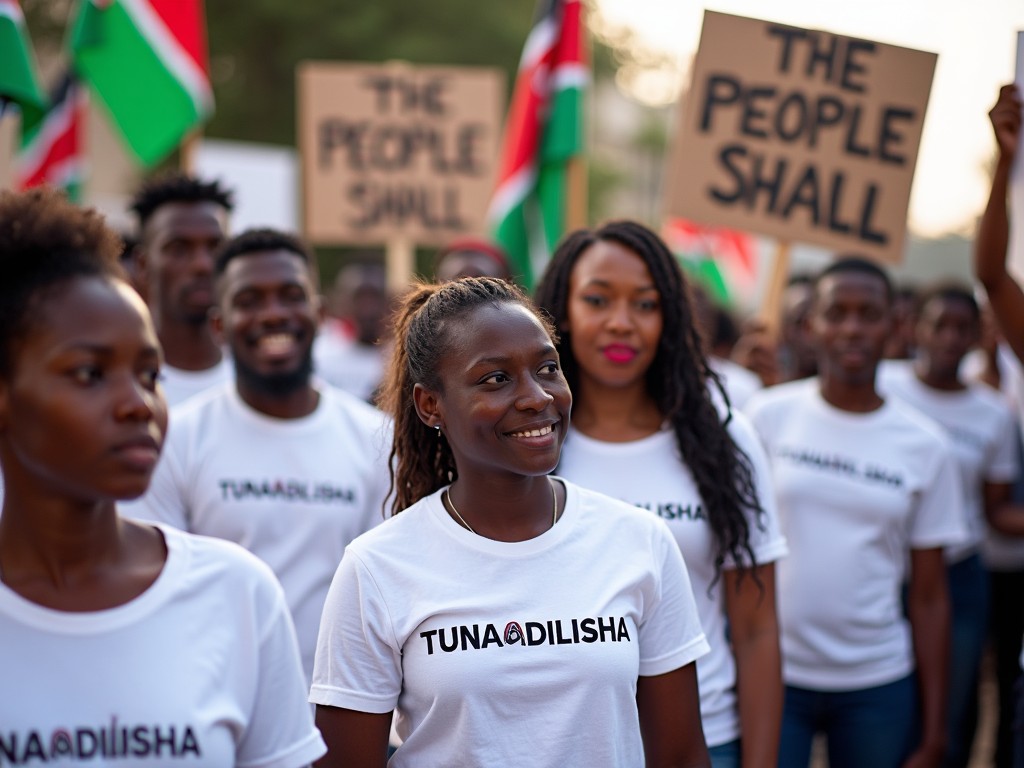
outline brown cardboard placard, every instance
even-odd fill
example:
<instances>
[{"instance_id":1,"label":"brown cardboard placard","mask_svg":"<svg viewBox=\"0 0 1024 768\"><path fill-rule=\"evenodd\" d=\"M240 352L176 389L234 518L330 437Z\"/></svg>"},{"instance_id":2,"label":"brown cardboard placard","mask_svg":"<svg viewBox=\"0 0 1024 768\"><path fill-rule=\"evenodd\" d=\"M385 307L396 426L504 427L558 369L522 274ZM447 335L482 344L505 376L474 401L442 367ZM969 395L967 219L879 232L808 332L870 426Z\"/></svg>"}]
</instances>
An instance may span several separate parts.
<instances>
[{"instance_id":1,"label":"brown cardboard placard","mask_svg":"<svg viewBox=\"0 0 1024 768\"><path fill-rule=\"evenodd\" d=\"M302 167L305 235L314 244L379 244L401 239L420 245L441 245L459 236L482 234L493 185L504 104L504 75L497 69L409 65L405 63L365 64L306 62L298 68L298 133Z\"/></svg>"},{"instance_id":2,"label":"brown cardboard placard","mask_svg":"<svg viewBox=\"0 0 1024 768\"><path fill-rule=\"evenodd\" d=\"M843 253L856 253L895 264L902 259L910 191L936 59L935 54L824 32L706 11L690 89L680 106L665 186L664 214L776 237L787 242L808 242Z\"/></svg>"}]
</instances>

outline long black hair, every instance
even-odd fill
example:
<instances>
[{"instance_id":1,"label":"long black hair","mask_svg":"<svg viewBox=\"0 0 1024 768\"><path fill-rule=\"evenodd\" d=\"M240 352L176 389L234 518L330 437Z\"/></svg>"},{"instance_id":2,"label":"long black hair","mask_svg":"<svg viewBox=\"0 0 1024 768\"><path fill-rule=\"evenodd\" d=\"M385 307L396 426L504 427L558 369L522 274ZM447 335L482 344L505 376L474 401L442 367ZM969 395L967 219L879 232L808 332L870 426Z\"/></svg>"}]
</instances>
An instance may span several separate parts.
<instances>
[{"instance_id":1,"label":"long black hair","mask_svg":"<svg viewBox=\"0 0 1024 768\"><path fill-rule=\"evenodd\" d=\"M568 313L571 274L580 255L599 241L615 242L636 254L644 261L660 294L663 327L654 359L646 374L646 388L663 418L671 424L682 460L694 477L716 542L715 565L716 581L727 557L733 559L741 576L757 563L750 542L750 509L758 516L763 511L758 498L750 459L735 443L726 427L731 416L722 417L709 389L715 386L728 409L728 398L716 373L709 366L696 324L688 285L676 260L660 237L648 228L633 221L613 221L596 230L578 230L561 242L535 291L535 302L550 315L561 337L557 345L562 368L574 396L579 397L579 366L572 352Z\"/></svg>"}]
</instances>

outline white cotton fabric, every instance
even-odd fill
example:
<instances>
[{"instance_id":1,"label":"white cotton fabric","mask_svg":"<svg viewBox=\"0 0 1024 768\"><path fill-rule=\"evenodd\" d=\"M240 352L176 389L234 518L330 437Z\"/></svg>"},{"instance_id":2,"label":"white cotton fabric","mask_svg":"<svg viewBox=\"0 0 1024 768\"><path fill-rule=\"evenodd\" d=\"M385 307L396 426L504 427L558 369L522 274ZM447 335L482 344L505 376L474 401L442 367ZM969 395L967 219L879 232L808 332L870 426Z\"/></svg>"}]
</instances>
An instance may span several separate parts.
<instances>
[{"instance_id":1,"label":"white cotton fabric","mask_svg":"<svg viewBox=\"0 0 1024 768\"><path fill-rule=\"evenodd\" d=\"M1024 423L1024 370L1013 352L1004 341L997 346L997 358L1001 379L1000 393L1015 414L1018 441L1021 437L1021 428ZM985 565L989 570L1008 572L1024 570L1024 539L1002 534L989 527L982 545L982 554ZM984 365L983 353L979 349L966 356L961 365L961 373L967 378L977 378L983 369Z\"/></svg>"},{"instance_id":2,"label":"white cotton fabric","mask_svg":"<svg viewBox=\"0 0 1024 768\"><path fill-rule=\"evenodd\" d=\"M199 397L173 413L166 445L148 492L137 502L118 505L123 515L167 523L181 529L236 542L265 561L281 581L296 628L307 679L311 672L319 621L328 587L348 542L383 520L383 505L390 483L385 452L390 444L389 423L382 413L346 393L321 386L319 403L313 414L297 419L274 419L256 411L243 402L232 385Z\"/></svg>"},{"instance_id":3,"label":"white cotton fabric","mask_svg":"<svg viewBox=\"0 0 1024 768\"><path fill-rule=\"evenodd\" d=\"M712 370L720 377L731 407L735 409L741 409L751 397L763 388L761 380L757 375L748 369L730 360L715 356L708 356L707 361ZM721 395L716 386L711 388L712 398L717 401L721 401ZM724 403L718 403L720 410L724 410Z\"/></svg>"},{"instance_id":4,"label":"white cotton fabric","mask_svg":"<svg viewBox=\"0 0 1024 768\"><path fill-rule=\"evenodd\" d=\"M316 374L330 385L347 392L365 401L370 401L382 382L387 356L386 347L382 345L369 345L361 344L328 327L322 327L314 342L312 352Z\"/></svg>"},{"instance_id":5,"label":"white cotton fabric","mask_svg":"<svg viewBox=\"0 0 1024 768\"><path fill-rule=\"evenodd\" d=\"M558 474L584 487L596 490L648 510L666 522L683 556L692 584L700 621L711 650L697 662L703 726L708 746L720 745L740 738L740 726L736 692L736 665L726 635L726 607L721 578L715 581L714 561L717 548L696 483L688 467L681 460L674 433L668 428L640 440L618 443L599 441L571 429L564 444ZM773 563L787 554L786 542L780 531L767 460L752 427L743 415L735 412L727 428L737 446L751 459L757 493L764 511L759 515L748 509L751 547L759 564ZM736 564L728 557L724 568L735 568Z\"/></svg>"},{"instance_id":6,"label":"white cotton fabric","mask_svg":"<svg viewBox=\"0 0 1024 768\"><path fill-rule=\"evenodd\" d=\"M160 576L143 594L121 606L101 611L76 613L53 610L28 601L0 583L0 673L4 694L0 696L0 764L179 765L263 768L291 768L309 764L326 751L307 704L293 627L278 583L265 565L235 545L161 527L169 555Z\"/></svg>"},{"instance_id":7,"label":"white cotton fabric","mask_svg":"<svg viewBox=\"0 0 1024 768\"><path fill-rule=\"evenodd\" d=\"M946 562L955 563L977 552L984 539L987 525L984 512L984 483L1012 483L1018 474L1016 420L1010 407L1000 396L982 384L970 384L966 389L954 391L937 390L922 383L909 366L885 369L878 382L879 390L898 398L919 411L940 426L950 440L960 470L968 537L964 544L948 547L945 552Z\"/></svg>"},{"instance_id":8,"label":"white cotton fabric","mask_svg":"<svg viewBox=\"0 0 1024 768\"><path fill-rule=\"evenodd\" d=\"M791 685L816 690L857 690L886 684L907 676L914 669L909 626L903 614L901 592L911 549L928 549L962 543L966 539L959 475L948 440L934 424L894 398L869 414L838 410L821 398L817 378L769 388L752 399L746 410L767 451L772 468L782 529L791 553L778 565L778 596L784 681Z\"/></svg>"},{"instance_id":9,"label":"white cotton fabric","mask_svg":"<svg viewBox=\"0 0 1024 768\"><path fill-rule=\"evenodd\" d=\"M198 371L181 369L164 363L161 367L160 384L169 407L176 407L195 396L204 392L218 388L232 381L234 377L233 364L229 356L225 355L214 367Z\"/></svg>"},{"instance_id":10,"label":"white cotton fabric","mask_svg":"<svg viewBox=\"0 0 1024 768\"><path fill-rule=\"evenodd\" d=\"M534 539L511 543L489 540L460 527L444 510L439 490L351 543L331 587L321 627L310 702L381 714L397 708L397 730L404 742L390 762L391 767L528 765L537 768L644 765L635 697L638 675L656 676L686 666L708 651L682 559L665 525L647 513L567 482L566 506L557 524Z\"/></svg>"}]
</instances>

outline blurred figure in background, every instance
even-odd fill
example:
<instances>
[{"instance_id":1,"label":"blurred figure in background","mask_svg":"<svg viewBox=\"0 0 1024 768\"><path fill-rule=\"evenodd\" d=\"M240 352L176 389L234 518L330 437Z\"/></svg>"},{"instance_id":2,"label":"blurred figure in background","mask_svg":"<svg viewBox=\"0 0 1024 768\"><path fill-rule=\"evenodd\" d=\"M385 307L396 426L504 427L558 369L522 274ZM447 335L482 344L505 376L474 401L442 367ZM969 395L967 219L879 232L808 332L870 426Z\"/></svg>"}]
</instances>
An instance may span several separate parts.
<instances>
[{"instance_id":1,"label":"blurred figure in background","mask_svg":"<svg viewBox=\"0 0 1024 768\"><path fill-rule=\"evenodd\" d=\"M391 305L384 266L373 263L357 263L347 265L338 272L328 300L329 319L323 323L313 349L315 373L330 384L368 402L372 401L382 379L388 354Z\"/></svg>"},{"instance_id":2,"label":"blurred figure in background","mask_svg":"<svg viewBox=\"0 0 1024 768\"><path fill-rule=\"evenodd\" d=\"M206 182L181 173L173 173L155 178L142 186L133 199L130 208L137 215L139 244L134 251L136 263L128 273L140 275L145 288L144 294L154 319L164 354L163 387L168 403L173 406L206 389L231 379L231 365L210 325L209 311L214 301L213 270L213 253L227 236L229 215L233 207L232 194L215 182Z\"/></svg>"},{"instance_id":3,"label":"blurred figure in background","mask_svg":"<svg viewBox=\"0 0 1024 768\"><path fill-rule=\"evenodd\" d=\"M1022 102L1017 85L1004 85L1000 90L996 103L989 113L995 136L998 151L989 199L980 223L973 254L976 275L986 292L991 308L1006 341L1019 361L1024 359L1024 292L1008 271L1006 264L1009 240L1009 218L1007 207L1009 180L1015 157L1019 149ZM1016 699L1016 710L1004 699L1010 671L1000 668L1000 716L996 761L999 768L1024 766L1024 683L1018 682L1019 692ZM1008 624L997 629L997 656L1001 656L1001 633L1012 630L1011 623L1021 620L1021 580L1014 585L1015 591L1007 616ZM1024 656L1021 652L1015 672L1019 682ZM998 590L1002 578L994 579L994 590ZM1013 579L1012 575L1004 584L1009 587Z\"/></svg>"},{"instance_id":4,"label":"blurred figure in background","mask_svg":"<svg viewBox=\"0 0 1024 768\"><path fill-rule=\"evenodd\" d=\"M893 307L893 330L886 343L884 358L888 360L909 360L914 357L915 347L915 332L914 328L917 302L917 292L915 288L907 285L895 287Z\"/></svg>"},{"instance_id":5,"label":"blurred figure in background","mask_svg":"<svg viewBox=\"0 0 1024 768\"><path fill-rule=\"evenodd\" d=\"M487 241L475 238L463 238L453 242L439 252L435 261L434 274L437 282L444 282L462 277L493 277L509 281L511 276L507 257L501 248Z\"/></svg>"},{"instance_id":6,"label":"blurred figure in background","mask_svg":"<svg viewBox=\"0 0 1024 768\"><path fill-rule=\"evenodd\" d=\"M1017 425L1014 413L1003 398L981 383L966 383L960 373L962 359L979 338L981 323L980 309L970 289L953 283L938 285L923 293L915 313L915 359L911 366L885 368L879 379L880 390L908 403L940 425L950 439L961 475L969 537L962 543L945 549L952 615L947 756L944 764L949 768L966 768L970 757L973 732L973 708L982 653L987 633L989 583L980 552L987 525L1008 534L1024 534L1024 516L1011 503L1011 486L1017 476Z\"/></svg>"},{"instance_id":7,"label":"blurred figure in background","mask_svg":"<svg viewBox=\"0 0 1024 768\"><path fill-rule=\"evenodd\" d=\"M720 356L720 352L731 353L735 340L735 324L728 316L725 322L721 321L724 310L718 308L705 288L691 280L687 285L693 304L694 320L700 334L709 366L719 377L732 407L736 409L742 408L752 395L762 388L762 383L757 374L724 356ZM716 389L712 388L712 396L718 398ZM730 324L734 334L729 334Z\"/></svg>"},{"instance_id":8,"label":"blurred figure in background","mask_svg":"<svg viewBox=\"0 0 1024 768\"><path fill-rule=\"evenodd\" d=\"M780 381L790 381L807 378L817 375L817 355L807 324L807 318L813 297L813 279L807 275L795 275L790 278L783 293L780 311L779 352Z\"/></svg>"},{"instance_id":9,"label":"blurred figure in background","mask_svg":"<svg viewBox=\"0 0 1024 768\"><path fill-rule=\"evenodd\" d=\"M892 287L885 272L867 259L843 258L825 269L816 280L807 324L818 353L819 377L780 385L756 394L746 410L766 447L773 472L781 524L791 552L779 565L779 610L786 690L779 764L787 768L808 766L814 736L825 733L830 768L898 768L902 766L941 766L946 742L946 696L949 661L949 602L942 548L964 537L959 478L949 442L936 425L895 398L883 398L876 389L876 372L891 326Z\"/></svg>"}]
</instances>

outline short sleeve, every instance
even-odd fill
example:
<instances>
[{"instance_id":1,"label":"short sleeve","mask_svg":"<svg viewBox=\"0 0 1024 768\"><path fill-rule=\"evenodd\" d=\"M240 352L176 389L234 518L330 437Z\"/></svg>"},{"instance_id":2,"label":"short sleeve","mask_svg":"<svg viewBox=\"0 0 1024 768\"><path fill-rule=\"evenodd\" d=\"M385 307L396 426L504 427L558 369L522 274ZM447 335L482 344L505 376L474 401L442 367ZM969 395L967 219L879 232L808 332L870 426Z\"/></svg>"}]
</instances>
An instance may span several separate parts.
<instances>
[{"instance_id":1,"label":"short sleeve","mask_svg":"<svg viewBox=\"0 0 1024 768\"><path fill-rule=\"evenodd\" d=\"M943 439L936 448L926 475L922 480L911 519L908 540L912 549L924 549L959 544L967 540L966 517L961 477L951 446Z\"/></svg>"},{"instance_id":2,"label":"short sleeve","mask_svg":"<svg viewBox=\"0 0 1024 768\"><path fill-rule=\"evenodd\" d=\"M259 664L255 703L244 736L240 742L236 764L240 768L296 768L310 764L326 753L326 747L313 722L312 713L306 700L305 683L295 631L280 588L275 582L269 617L261 636L259 647Z\"/></svg>"},{"instance_id":3,"label":"short sleeve","mask_svg":"<svg viewBox=\"0 0 1024 768\"><path fill-rule=\"evenodd\" d=\"M401 652L381 593L371 574L350 546L343 557L327 595L319 630L309 702L318 704L380 714L392 711L396 706L402 683Z\"/></svg>"},{"instance_id":4,"label":"short sleeve","mask_svg":"<svg viewBox=\"0 0 1024 768\"><path fill-rule=\"evenodd\" d=\"M678 547L664 522L656 519L656 532L653 542L652 561L657 567L655 575L656 593L649 610L645 609L643 617L639 625L640 647L639 676L655 676L681 668L707 653L710 649L700 623L689 577Z\"/></svg>"}]
</instances>

